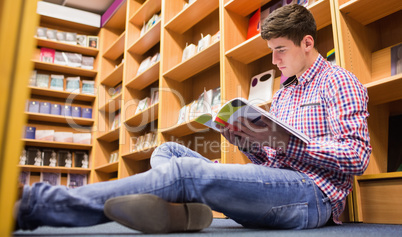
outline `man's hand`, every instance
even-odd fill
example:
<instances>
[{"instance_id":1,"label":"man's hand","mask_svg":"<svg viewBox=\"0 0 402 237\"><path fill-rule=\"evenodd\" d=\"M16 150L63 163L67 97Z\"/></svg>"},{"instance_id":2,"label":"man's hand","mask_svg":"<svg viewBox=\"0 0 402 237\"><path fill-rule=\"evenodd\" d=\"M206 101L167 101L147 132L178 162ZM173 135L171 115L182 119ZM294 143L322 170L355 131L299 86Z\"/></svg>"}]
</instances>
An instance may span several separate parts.
<instances>
[{"instance_id":1,"label":"man's hand","mask_svg":"<svg viewBox=\"0 0 402 237\"><path fill-rule=\"evenodd\" d=\"M251 121L241 117L237 118L239 120L234 122L234 126L238 129L220 127L222 135L231 143L242 148L249 148L253 144L257 144L260 146L268 146L274 149L281 149L282 151L286 151L289 139L289 134L285 130L280 127L275 125L268 119L262 116L260 122L259 120L259 125L252 123Z\"/></svg>"}]
</instances>

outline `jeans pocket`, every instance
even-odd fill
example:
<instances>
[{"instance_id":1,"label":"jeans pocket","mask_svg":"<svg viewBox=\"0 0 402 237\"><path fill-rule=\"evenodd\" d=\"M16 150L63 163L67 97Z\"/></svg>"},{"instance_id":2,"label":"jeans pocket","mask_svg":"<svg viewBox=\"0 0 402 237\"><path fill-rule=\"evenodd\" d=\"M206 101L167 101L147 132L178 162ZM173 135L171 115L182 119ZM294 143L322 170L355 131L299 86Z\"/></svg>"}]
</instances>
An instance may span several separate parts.
<instances>
[{"instance_id":1,"label":"jeans pocket","mask_svg":"<svg viewBox=\"0 0 402 237\"><path fill-rule=\"evenodd\" d=\"M264 220L265 225L271 228L284 229L303 229L307 228L308 222L308 203L294 203L296 204L291 204L280 206L274 207L264 216Z\"/></svg>"}]
</instances>

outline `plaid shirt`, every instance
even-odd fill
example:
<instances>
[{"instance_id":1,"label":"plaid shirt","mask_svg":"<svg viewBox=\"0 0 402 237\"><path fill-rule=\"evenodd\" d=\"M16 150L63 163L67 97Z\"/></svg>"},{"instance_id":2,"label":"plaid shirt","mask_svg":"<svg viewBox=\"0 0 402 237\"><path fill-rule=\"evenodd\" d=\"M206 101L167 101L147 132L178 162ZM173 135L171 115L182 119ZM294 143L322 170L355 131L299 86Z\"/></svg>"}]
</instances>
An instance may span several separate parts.
<instances>
[{"instance_id":1,"label":"plaid shirt","mask_svg":"<svg viewBox=\"0 0 402 237\"><path fill-rule=\"evenodd\" d=\"M308 145L291 135L286 152L279 154L270 147L259 148L251 153L244 152L253 163L278 168L289 168L307 174L331 200L333 219L336 223L340 223L339 218L345 207L345 199L352 189L353 175L362 175L368 165L371 152L367 122L368 113L367 108L368 97L366 89L353 74L340 67L331 65L320 54L313 65L303 73L296 83L290 83L274 95L270 111L274 115L309 136L311 141Z\"/></svg>"}]
</instances>

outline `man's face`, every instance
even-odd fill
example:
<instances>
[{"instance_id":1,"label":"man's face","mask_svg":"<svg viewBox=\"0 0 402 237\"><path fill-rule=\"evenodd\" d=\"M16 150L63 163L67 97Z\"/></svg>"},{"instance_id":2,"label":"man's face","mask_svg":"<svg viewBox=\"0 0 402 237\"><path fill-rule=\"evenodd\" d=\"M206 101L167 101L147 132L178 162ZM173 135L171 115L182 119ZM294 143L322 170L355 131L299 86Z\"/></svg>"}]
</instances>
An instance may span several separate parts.
<instances>
[{"instance_id":1,"label":"man's face","mask_svg":"<svg viewBox=\"0 0 402 237\"><path fill-rule=\"evenodd\" d=\"M307 60L304 48L302 42L301 46L297 46L289 39L282 37L277 38L271 39L267 41L268 46L272 51L272 63L277 66L280 71L281 71L283 75L288 77L296 75L297 77L301 76L304 71L308 69L309 66Z\"/></svg>"}]
</instances>

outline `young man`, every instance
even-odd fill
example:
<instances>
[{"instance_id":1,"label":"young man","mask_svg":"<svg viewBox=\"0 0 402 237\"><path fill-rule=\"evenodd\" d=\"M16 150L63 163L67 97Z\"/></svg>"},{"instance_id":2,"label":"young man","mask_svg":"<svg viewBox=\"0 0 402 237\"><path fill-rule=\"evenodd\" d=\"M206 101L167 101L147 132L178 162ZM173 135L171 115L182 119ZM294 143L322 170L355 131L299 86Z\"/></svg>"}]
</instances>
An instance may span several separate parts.
<instances>
[{"instance_id":1,"label":"young man","mask_svg":"<svg viewBox=\"0 0 402 237\"><path fill-rule=\"evenodd\" d=\"M272 50L272 62L289 78L282 89L275 94L270 110L274 115L300 130L310 137L312 142L306 145L295 137L267 126L259 127L245 120L240 120L236 125L241 129L237 131L222 128L221 133L248 156L254 164L214 164L199 154L175 143L164 143L156 149L151 158L152 170L120 180L93 184L70 190L61 186L54 187L41 183L24 188L17 215L18 223L22 229L32 229L42 225L63 226L88 226L114 220L122 224L147 233L160 233L201 230L211 224L211 209L221 212L246 227L295 229L314 228L325 225L332 215L336 223L345 206L346 197L352 188L353 175L362 175L367 166L371 152L367 124L367 92L355 76L340 67L330 65L315 49L316 26L312 14L305 8L298 5L290 5L278 9L268 16L262 27L262 35Z\"/></svg>"}]
</instances>

